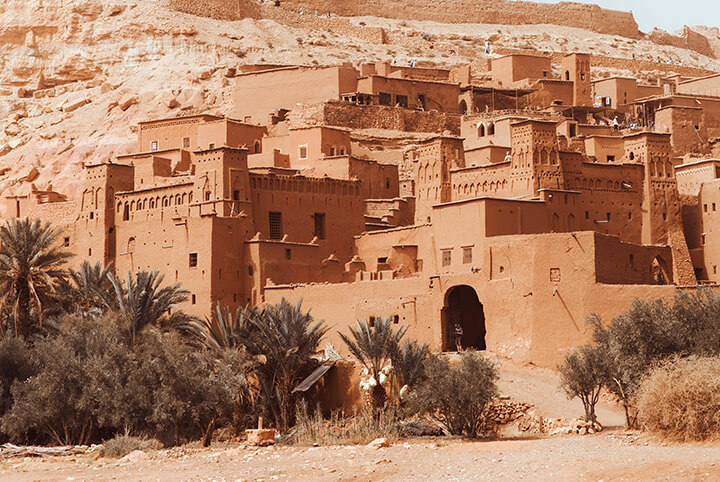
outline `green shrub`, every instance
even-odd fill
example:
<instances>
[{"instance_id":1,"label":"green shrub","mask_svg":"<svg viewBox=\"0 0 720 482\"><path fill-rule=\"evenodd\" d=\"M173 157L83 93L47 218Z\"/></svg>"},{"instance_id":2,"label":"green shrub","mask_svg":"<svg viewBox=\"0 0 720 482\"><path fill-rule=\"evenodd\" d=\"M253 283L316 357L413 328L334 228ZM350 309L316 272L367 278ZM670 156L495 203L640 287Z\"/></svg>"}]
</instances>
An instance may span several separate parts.
<instances>
[{"instance_id":1,"label":"green shrub","mask_svg":"<svg viewBox=\"0 0 720 482\"><path fill-rule=\"evenodd\" d=\"M40 369L24 383L15 383L11 390L14 401L12 407L2 418L2 429L14 442L27 443L85 444L110 438L124 431L158 439L165 445L177 444L201 437L211 422L222 424L231 422L238 396L247 386L245 376L248 359L243 350L229 350L218 357L206 351L199 351L185 344L177 333L162 334L157 329L147 328L131 342L123 325L116 316L110 315L100 320L69 318L64 320L57 335L39 340L31 350L32 360Z\"/></svg>"},{"instance_id":2,"label":"green shrub","mask_svg":"<svg viewBox=\"0 0 720 482\"><path fill-rule=\"evenodd\" d=\"M600 392L607 377L607 365L605 361L605 355L599 347L586 345L567 354L564 362L558 369L560 373L561 385L569 398L580 398L585 408L585 421L596 423L595 407L599 399Z\"/></svg>"},{"instance_id":3,"label":"green shrub","mask_svg":"<svg viewBox=\"0 0 720 482\"><path fill-rule=\"evenodd\" d=\"M695 357L685 358L674 357L655 368L643 381L637 393L637 405L640 422L644 428L670 439L684 441L714 439L720 436L720 376L720 357L699 358Z\"/></svg>"},{"instance_id":4,"label":"green shrub","mask_svg":"<svg viewBox=\"0 0 720 482\"><path fill-rule=\"evenodd\" d=\"M427 379L419 385L411 395L410 402L416 412L427 415L435 419L447 429L451 434L477 437L482 434L484 426L484 413L487 405L497 394L498 371L496 366L474 350L461 353L459 363L451 365L446 357L433 356L428 359L425 370Z\"/></svg>"}]
</instances>

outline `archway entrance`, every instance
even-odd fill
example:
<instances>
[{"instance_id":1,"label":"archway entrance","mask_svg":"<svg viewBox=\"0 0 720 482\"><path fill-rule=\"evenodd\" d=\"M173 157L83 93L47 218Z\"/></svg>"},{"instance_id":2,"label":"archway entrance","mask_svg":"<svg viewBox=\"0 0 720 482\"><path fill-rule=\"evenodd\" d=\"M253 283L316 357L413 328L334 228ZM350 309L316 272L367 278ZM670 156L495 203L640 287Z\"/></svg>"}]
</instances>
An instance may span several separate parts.
<instances>
[{"instance_id":1,"label":"archway entrance","mask_svg":"<svg viewBox=\"0 0 720 482\"><path fill-rule=\"evenodd\" d=\"M462 344L464 348L474 348L478 350L486 350L485 338L486 332L483 306L479 301L477 294L472 287L464 285L451 288L445 295L445 303L442 313L442 319L444 331L443 351L455 351L455 337L454 328L456 323L460 323L463 329Z\"/></svg>"}]
</instances>

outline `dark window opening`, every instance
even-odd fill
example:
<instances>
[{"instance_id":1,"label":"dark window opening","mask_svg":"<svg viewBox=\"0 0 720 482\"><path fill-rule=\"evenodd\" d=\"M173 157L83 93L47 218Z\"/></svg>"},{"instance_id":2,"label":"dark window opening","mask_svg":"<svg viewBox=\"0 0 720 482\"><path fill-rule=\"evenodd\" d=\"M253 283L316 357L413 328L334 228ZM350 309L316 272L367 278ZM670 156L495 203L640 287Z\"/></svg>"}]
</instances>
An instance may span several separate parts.
<instances>
[{"instance_id":1,"label":"dark window opening","mask_svg":"<svg viewBox=\"0 0 720 482\"><path fill-rule=\"evenodd\" d=\"M193 293L191 298L192 300L191 302L194 306L196 303L196 295L194 294Z\"/></svg>"},{"instance_id":2,"label":"dark window opening","mask_svg":"<svg viewBox=\"0 0 720 482\"><path fill-rule=\"evenodd\" d=\"M291 260L292 258L292 253L290 248L286 248L285 252L285 256L287 260Z\"/></svg>"},{"instance_id":3,"label":"dark window opening","mask_svg":"<svg viewBox=\"0 0 720 482\"><path fill-rule=\"evenodd\" d=\"M407 108L408 106L408 97L404 95L397 95L396 98L396 104L397 106Z\"/></svg>"},{"instance_id":4,"label":"dark window opening","mask_svg":"<svg viewBox=\"0 0 720 482\"><path fill-rule=\"evenodd\" d=\"M94 219L94 212L90 212L90 216L89 214L90 219Z\"/></svg>"},{"instance_id":5,"label":"dark window opening","mask_svg":"<svg viewBox=\"0 0 720 482\"><path fill-rule=\"evenodd\" d=\"M211 191L210 193L209 191L205 193L205 201L210 201L211 199Z\"/></svg>"},{"instance_id":6,"label":"dark window opening","mask_svg":"<svg viewBox=\"0 0 720 482\"><path fill-rule=\"evenodd\" d=\"M88 256L92 256L92 248L89 248L88 251Z\"/></svg>"},{"instance_id":7,"label":"dark window opening","mask_svg":"<svg viewBox=\"0 0 720 482\"><path fill-rule=\"evenodd\" d=\"M194 268L198 266L198 254L196 253L190 253L189 256L189 266L190 268Z\"/></svg>"},{"instance_id":8,"label":"dark window opening","mask_svg":"<svg viewBox=\"0 0 720 482\"><path fill-rule=\"evenodd\" d=\"M63 247L69 247L70 245L70 237L64 237Z\"/></svg>"},{"instance_id":9,"label":"dark window opening","mask_svg":"<svg viewBox=\"0 0 720 482\"><path fill-rule=\"evenodd\" d=\"M443 250L442 253L442 266L445 267L450 266L452 261L452 251L450 250Z\"/></svg>"},{"instance_id":10,"label":"dark window opening","mask_svg":"<svg viewBox=\"0 0 720 482\"><path fill-rule=\"evenodd\" d=\"M322 240L326 238L325 229L325 213L314 213L314 234L317 238Z\"/></svg>"},{"instance_id":11,"label":"dark window opening","mask_svg":"<svg viewBox=\"0 0 720 482\"><path fill-rule=\"evenodd\" d=\"M183 137L183 148L186 149L190 148L190 139L189 137L185 137L184 139Z\"/></svg>"},{"instance_id":12,"label":"dark window opening","mask_svg":"<svg viewBox=\"0 0 720 482\"><path fill-rule=\"evenodd\" d=\"M392 95L389 93L380 92L379 95L379 104L388 106L391 105L392 101Z\"/></svg>"},{"instance_id":13,"label":"dark window opening","mask_svg":"<svg viewBox=\"0 0 720 482\"><path fill-rule=\"evenodd\" d=\"M390 178L386 178L385 183L386 190L387 188L388 190L391 186L391 182Z\"/></svg>"},{"instance_id":14,"label":"dark window opening","mask_svg":"<svg viewBox=\"0 0 720 482\"><path fill-rule=\"evenodd\" d=\"M270 239L274 240L278 240L282 239L283 235L282 222L282 214L279 212L269 212L269 233Z\"/></svg>"},{"instance_id":15,"label":"dark window opening","mask_svg":"<svg viewBox=\"0 0 720 482\"><path fill-rule=\"evenodd\" d=\"M586 220L589 219L589 211L585 211L585 218Z\"/></svg>"},{"instance_id":16,"label":"dark window opening","mask_svg":"<svg viewBox=\"0 0 720 482\"><path fill-rule=\"evenodd\" d=\"M386 257L381 257L377 259L377 261L378 265L383 264L387 264L388 260L388 258Z\"/></svg>"},{"instance_id":17,"label":"dark window opening","mask_svg":"<svg viewBox=\"0 0 720 482\"><path fill-rule=\"evenodd\" d=\"M123 221L129 221L129 207L127 204L124 206L123 217Z\"/></svg>"},{"instance_id":18,"label":"dark window opening","mask_svg":"<svg viewBox=\"0 0 720 482\"><path fill-rule=\"evenodd\" d=\"M373 328L375 326L375 322L376 318L375 316L370 316L368 319L368 323L369 327Z\"/></svg>"},{"instance_id":19,"label":"dark window opening","mask_svg":"<svg viewBox=\"0 0 720 482\"><path fill-rule=\"evenodd\" d=\"M473 260L472 253L472 247L465 247L467 248L463 248L463 262L464 264L468 264L472 263L472 258Z\"/></svg>"},{"instance_id":20,"label":"dark window opening","mask_svg":"<svg viewBox=\"0 0 720 482\"><path fill-rule=\"evenodd\" d=\"M614 162L615 160L615 156L608 155L607 158L607 162Z\"/></svg>"},{"instance_id":21,"label":"dark window opening","mask_svg":"<svg viewBox=\"0 0 720 482\"><path fill-rule=\"evenodd\" d=\"M233 200L235 201L239 201L240 199L240 191L238 190L234 190L233 193Z\"/></svg>"},{"instance_id":22,"label":"dark window opening","mask_svg":"<svg viewBox=\"0 0 720 482\"><path fill-rule=\"evenodd\" d=\"M400 319L399 314L398 316L397 314L393 316L393 323L395 324L399 324L399 317Z\"/></svg>"},{"instance_id":23,"label":"dark window opening","mask_svg":"<svg viewBox=\"0 0 720 482\"><path fill-rule=\"evenodd\" d=\"M253 271L254 273L252 265L249 265L248 268L248 274L249 276L253 276Z\"/></svg>"}]
</instances>

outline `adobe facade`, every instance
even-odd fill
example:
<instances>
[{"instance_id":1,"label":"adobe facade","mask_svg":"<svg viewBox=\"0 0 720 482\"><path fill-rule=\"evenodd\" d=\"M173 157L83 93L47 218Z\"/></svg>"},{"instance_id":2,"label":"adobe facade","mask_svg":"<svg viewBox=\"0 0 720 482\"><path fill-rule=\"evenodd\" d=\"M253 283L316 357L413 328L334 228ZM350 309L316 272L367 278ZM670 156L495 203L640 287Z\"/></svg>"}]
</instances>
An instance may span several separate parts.
<instances>
[{"instance_id":1,"label":"adobe facade","mask_svg":"<svg viewBox=\"0 0 720 482\"><path fill-rule=\"evenodd\" d=\"M191 293L182 310L211 318L216 303L236 307L302 299L306 308L341 331L357 320L389 316L435 350L452 350L451 327L461 321L465 330L465 344L553 368L570 348L591 339L585 320L592 312L608 318L627 310L634 298L671 297L679 287L718 283L720 260L720 162L708 156L720 125L720 98L713 97L712 78L697 79L699 94L687 91L694 79L668 77L645 89L634 79L594 79L589 55L571 53L554 66L550 57L519 55L497 58L484 76L474 76L469 66L418 69L385 63L320 67L293 66L251 69L235 78L234 118L201 115L145 121L138 125L136 153L86 165L83 193L75 199L53 191L52 186L21 185L3 194L6 217L41 217L63 228L62 242L77 254L74 264L86 259L114 265L119 272L158 268L169 282L178 282ZM332 343L342 351L344 346L332 333Z\"/></svg>"}]
</instances>

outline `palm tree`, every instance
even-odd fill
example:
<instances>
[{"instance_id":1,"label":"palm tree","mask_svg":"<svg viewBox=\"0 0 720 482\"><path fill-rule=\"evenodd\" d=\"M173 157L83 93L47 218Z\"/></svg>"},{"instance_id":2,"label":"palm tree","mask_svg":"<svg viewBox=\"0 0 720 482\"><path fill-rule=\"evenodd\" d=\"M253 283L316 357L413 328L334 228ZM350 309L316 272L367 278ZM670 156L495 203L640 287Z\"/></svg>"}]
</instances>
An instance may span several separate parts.
<instances>
[{"instance_id":1,"label":"palm tree","mask_svg":"<svg viewBox=\"0 0 720 482\"><path fill-rule=\"evenodd\" d=\"M394 332L392 328L393 321L392 317L377 319L372 328L368 322L357 322L357 329L349 327L352 338L340 332L340 336L356 359L366 368L371 376L372 398L372 403L375 408L381 408L387 399L387 391L380 381L383 368L388 365L399 350L400 342L408 328L403 326Z\"/></svg>"},{"instance_id":2,"label":"palm tree","mask_svg":"<svg viewBox=\"0 0 720 482\"><path fill-rule=\"evenodd\" d=\"M160 288L164 277L157 271L149 272L140 270L134 278L129 271L124 285L112 274L107 275L115 294L113 302L117 304L117 309L120 315L121 321L130 335L133 344L137 334L145 327L151 325L162 327L183 326L196 318L179 310L170 315L170 310L188 299L189 292L180 288L179 284ZM107 301L108 308L111 302Z\"/></svg>"},{"instance_id":3,"label":"palm tree","mask_svg":"<svg viewBox=\"0 0 720 482\"><path fill-rule=\"evenodd\" d=\"M15 333L25 339L31 334L34 314L38 324L42 326L43 302L48 301L56 291L57 286L68 275L63 266L72 255L56 243L60 232L52 228L50 223L42 223L38 220L32 221L27 218L21 220L15 219L7 222L0 230L0 288L2 295L0 299L0 311L12 304L12 314L15 324Z\"/></svg>"},{"instance_id":4,"label":"palm tree","mask_svg":"<svg viewBox=\"0 0 720 482\"><path fill-rule=\"evenodd\" d=\"M391 356L393 368L393 374L396 381L396 388L400 390L401 397L403 387L411 388L421 381L425 376L424 364L430 355L430 347L426 344L420 345L414 340L405 340L401 346Z\"/></svg>"},{"instance_id":5,"label":"palm tree","mask_svg":"<svg viewBox=\"0 0 720 482\"><path fill-rule=\"evenodd\" d=\"M278 428L285 429L291 425L294 412L296 399L292 392L295 385L308 375L312 364L311 358L318 350L318 346L328 330L322 321L315 323L310 313L302 311L302 300L293 306L283 298L279 304L268 306L251 319L257 333L246 342L250 353L264 356L265 362L261 364L258 370L261 392L261 398L265 410L275 421Z\"/></svg>"},{"instance_id":6,"label":"palm tree","mask_svg":"<svg viewBox=\"0 0 720 482\"><path fill-rule=\"evenodd\" d=\"M78 311L81 316L94 315L103 312L106 308L113 309L117 308L114 288L109 278L112 273L111 264L104 267L98 262L92 265L87 261L83 261L78 270L69 269L69 276L71 283L67 288L67 292L71 299L74 306L74 311Z\"/></svg>"},{"instance_id":7,"label":"palm tree","mask_svg":"<svg viewBox=\"0 0 720 482\"><path fill-rule=\"evenodd\" d=\"M215 312L215 317L211 319L206 317L204 320L196 319L178 328L191 337L195 344L214 350L219 350L230 348L246 347L252 343L251 339L257 332L254 322L261 317L262 312L255 307L238 308L234 315L228 307L223 308L218 302Z\"/></svg>"}]
</instances>

